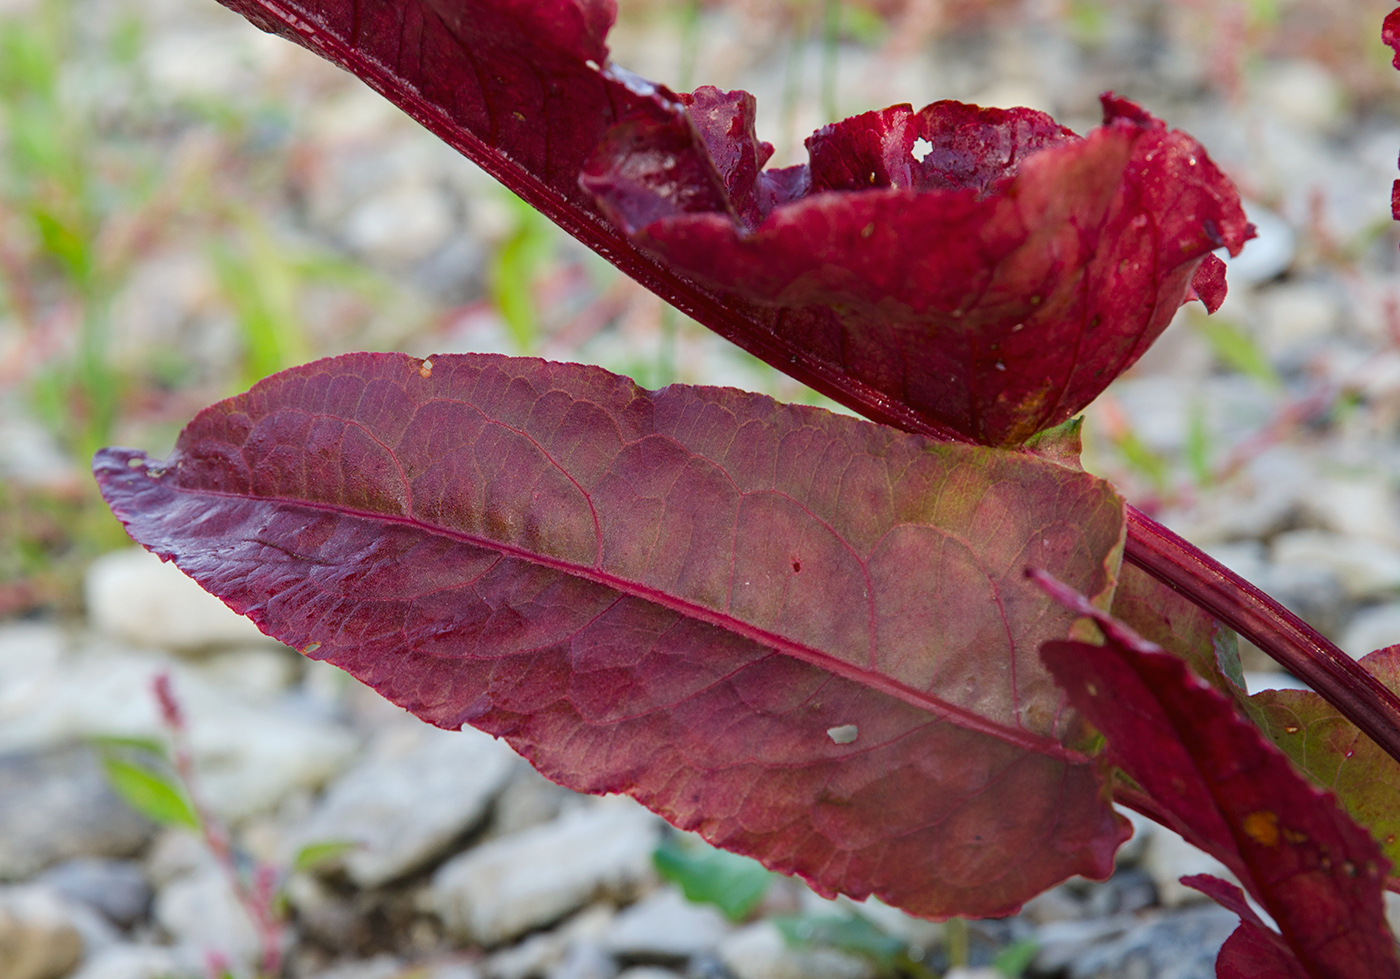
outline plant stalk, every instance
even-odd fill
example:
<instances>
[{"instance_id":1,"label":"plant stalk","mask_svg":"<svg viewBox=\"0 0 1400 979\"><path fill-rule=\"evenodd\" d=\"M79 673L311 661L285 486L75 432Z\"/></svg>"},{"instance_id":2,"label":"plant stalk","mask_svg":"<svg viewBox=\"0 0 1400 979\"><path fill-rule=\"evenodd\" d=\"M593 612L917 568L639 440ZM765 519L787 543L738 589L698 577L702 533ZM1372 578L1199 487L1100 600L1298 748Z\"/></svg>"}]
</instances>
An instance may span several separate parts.
<instances>
[{"instance_id":1,"label":"plant stalk","mask_svg":"<svg viewBox=\"0 0 1400 979\"><path fill-rule=\"evenodd\" d=\"M1128 536L1125 559L1181 594L1255 644L1318 693L1390 755L1400 762L1400 698L1340 649L1263 591L1136 509L1127 506Z\"/></svg>"}]
</instances>

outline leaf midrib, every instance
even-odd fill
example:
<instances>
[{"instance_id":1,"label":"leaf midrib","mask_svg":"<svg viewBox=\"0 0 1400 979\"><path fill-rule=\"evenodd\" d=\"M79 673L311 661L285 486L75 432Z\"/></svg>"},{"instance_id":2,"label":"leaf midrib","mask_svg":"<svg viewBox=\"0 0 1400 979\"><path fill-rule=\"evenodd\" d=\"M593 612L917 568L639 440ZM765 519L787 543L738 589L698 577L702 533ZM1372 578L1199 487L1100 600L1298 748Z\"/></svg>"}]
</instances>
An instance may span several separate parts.
<instances>
[{"instance_id":1,"label":"leaf midrib","mask_svg":"<svg viewBox=\"0 0 1400 979\"><path fill-rule=\"evenodd\" d=\"M832 654L762 628L734 616L607 571L468 532L429 523L415 517L386 514L350 506L292 498L239 493L171 484L167 488L176 493L217 497L274 506L297 507L357 519L403 526L583 579L709 625L893 697L962 728L985 734L1025 750L1077 765L1090 759L1050 738L1006 726L907 685L884 674L855 665ZM147 474L146 478L161 483L165 477ZM173 476L179 469L171 468L165 471Z\"/></svg>"}]
</instances>

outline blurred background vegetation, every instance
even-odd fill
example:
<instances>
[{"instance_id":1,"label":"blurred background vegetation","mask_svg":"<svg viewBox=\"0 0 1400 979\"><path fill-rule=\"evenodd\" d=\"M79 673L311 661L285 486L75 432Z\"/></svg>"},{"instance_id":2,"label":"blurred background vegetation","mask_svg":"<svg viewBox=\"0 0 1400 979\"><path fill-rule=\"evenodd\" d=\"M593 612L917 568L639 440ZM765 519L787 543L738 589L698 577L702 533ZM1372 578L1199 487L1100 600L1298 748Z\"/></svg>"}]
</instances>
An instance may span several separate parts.
<instances>
[{"instance_id":1,"label":"blurred background vegetation","mask_svg":"<svg viewBox=\"0 0 1400 979\"><path fill-rule=\"evenodd\" d=\"M729 384L817 404L822 399L707 333L613 271L350 78L286 43L264 36L208 0L0 0L0 617L74 612L82 569L93 556L126 542L85 474L92 450L112 442L166 452L180 426L202 407L296 362L355 349L403 349L416 354L484 350L595 362L655 388L676 381ZM1272 114L1311 112L1314 135L1348 152L1369 134L1400 134L1397 77L1377 36L1390 0L624 0L613 42L617 61L682 90L704 82L758 93L761 135L778 145L777 164L802 160L802 136L831 119L895 102L953 99L1044 107L1081 132L1095 122L1097 92L1113 87L1203 138L1222 133L1222 159L1253 201L1284 216L1293 236L1287 261L1258 283L1328 275L1360 294L1372 348L1400 343L1400 299L1393 285L1395 241L1383 197L1362 205L1362 219L1330 220L1315 191L1286 167L1267 165ZM1165 449L1139 430L1132 412L1110 397L1091 420L1091 460L1142 502L1167 506L1228 479L1252 444L1352 418L1391 435L1399 412L1316 368L1264 344L1247 321L1226 311L1218 320L1186 315L1194 327L1169 355L1249 386L1263 407L1244 428L1216 422L1211 400L1189 402L1185 437Z\"/></svg>"}]
</instances>

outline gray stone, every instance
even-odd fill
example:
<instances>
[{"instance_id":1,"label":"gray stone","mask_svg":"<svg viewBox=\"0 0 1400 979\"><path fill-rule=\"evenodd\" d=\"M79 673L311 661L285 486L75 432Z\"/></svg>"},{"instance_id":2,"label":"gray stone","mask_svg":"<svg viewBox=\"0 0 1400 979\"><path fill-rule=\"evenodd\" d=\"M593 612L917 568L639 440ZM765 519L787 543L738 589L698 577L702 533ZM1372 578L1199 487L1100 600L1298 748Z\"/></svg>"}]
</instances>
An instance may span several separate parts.
<instances>
[{"instance_id":1,"label":"gray stone","mask_svg":"<svg viewBox=\"0 0 1400 979\"><path fill-rule=\"evenodd\" d=\"M482 844L444 864L432 878L432 904L449 932L459 940L494 945L549 923L597 898L630 899L643 883L653 879L651 859L661 822L629 799L611 798L569 813L554 822Z\"/></svg>"},{"instance_id":2,"label":"gray stone","mask_svg":"<svg viewBox=\"0 0 1400 979\"><path fill-rule=\"evenodd\" d=\"M310 979L395 979L407 970L403 961L387 952L366 960L340 963L324 970L314 973Z\"/></svg>"},{"instance_id":3,"label":"gray stone","mask_svg":"<svg viewBox=\"0 0 1400 979\"><path fill-rule=\"evenodd\" d=\"M1255 225L1257 236L1246 243L1240 255L1233 257L1220 253L1228 268L1227 279L1235 288L1266 282L1279 276L1291 266L1296 251L1297 233L1285 219L1253 202L1247 200L1244 204L1247 217Z\"/></svg>"},{"instance_id":4,"label":"gray stone","mask_svg":"<svg viewBox=\"0 0 1400 979\"><path fill-rule=\"evenodd\" d=\"M270 642L248 618L237 614L181 572L173 563L166 563L140 547L105 554L90 565L85 582L86 600L90 622L97 631L141 647L159 647L179 651L196 651L222 645Z\"/></svg>"},{"instance_id":5,"label":"gray stone","mask_svg":"<svg viewBox=\"0 0 1400 979\"><path fill-rule=\"evenodd\" d=\"M140 864L134 861L87 857L64 862L46 871L39 880L69 899L82 902L99 911L116 924L128 927L147 912L151 901L151 890Z\"/></svg>"},{"instance_id":6,"label":"gray stone","mask_svg":"<svg viewBox=\"0 0 1400 979\"><path fill-rule=\"evenodd\" d=\"M1149 874L1137 868L1125 868L1118 871L1107 881L1091 885L1084 900L1084 912L1087 917L1102 918L1121 913L1130 914L1158 904L1159 900L1156 886Z\"/></svg>"},{"instance_id":7,"label":"gray stone","mask_svg":"<svg viewBox=\"0 0 1400 979\"><path fill-rule=\"evenodd\" d=\"M8 979L60 979L69 973L82 957L84 947L82 937L62 900L50 889L35 885L0 888L0 975Z\"/></svg>"},{"instance_id":8,"label":"gray stone","mask_svg":"<svg viewBox=\"0 0 1400 979\"><path fill-rule=\"evenodd\" d=\"M114 735L163 738L164 728L150 687L156 674L169 672L174 690L184 709L202 796L217 815L235 821L273 808L293 790L318 788L351 760L357 741L345 728L296 707L291 701L256 701L204 677L198 668L162 657L94 643L49 669L29 676L23 690L0 699L0 751L55 744L91 736Z\"/></svg>"},{"instance_id":9,"label":"gray stone","mask_svg":"<svg viewBox=\"0 0 1400 979\"><path fill-rule=\"evenodd\" d=\"M725 967L738 979L873 979L876 971L869 961L833 949L797 949L790 947L777 927L770 922L762 921L733 933L721 944L718 955Z\"/></svg>"},{"instance_id":10,"label":"gray stone","mask_svg":"<svg viewBox=\"0 0 1400 979\"><path fill-rule=\"evenodd\" d=\"M545 979L613 979L618 973L619 969L615 959L595 943L588 941L580 941L572 944L559 962L547 971Z\"/></svg>"},{"instance_id":11,"label":"gray stone","mask_svg":"<svg viewBox=\"0 0 1400 979\"><path fill-rule=\"evenodd\" d=\"M1058 973L1083 955L1094 945L1122 935L1134 925L1134 919L1126 915L1118 915L1110 918L1051 922L1038 927L1036 934L1038 948L1034 962L1037 972Z\"/></svg>"},{"instance_id":12,"label":"gray stone","mask_svg":"<svg viewBox=\"0 0 1400 979\"><path fill-rule=\"evenodd\" d=\"M352 247L374 260L392 265L403 265L423 258L443 244L454 231L453 201L439 188L428 185L406 184L379 192L360 203L349 215L344 233Z\"/></svg>"},{"instance_id":13,"label":"gray stone","mask_svg":"<svg viewBox=\"0 0 1400 979\"><path fill-rule=\"evenodd\" d=\"M619 914L603 939L603 947L623 960L677 962L714 950L731 929L724 916L713 907L690 902L676 889L665 886Z\"/></svg>"},{"instance_id":14,"label":"gray stone","mask_svg":"<svg viewBox=\"0 0 1400 979\"><path fill-rule=\"evenodd\" d=\"M505 785L519 759L506 744L471 728L452 733L414 722L383 737L375 755L339 778L293 837L299 846L326 841L350 841L359 845L340 859L351 880L363 888L376 887L425 867L482 820L494 795Z\"/></svg>"},{"instance_id":15,"label":"gray stone","mask_svg":"<svg viewBox=\"0 0 1400 979\"><path fill-rule=\"evenodd\" d=\"M1027 901L1020 912L1028 921L1035 925L1043 925L1055 922L1074 921L1084 918L1086 910L1085 901L1077 895L1068 886L1062 885L1044 892Z\"/></svg>"},{"instance_id":16,"label":"gray stone","mask_svg":"<svg viewBox=\"0 0 1400 979\"><path fill-rule=\"evenodd\" d=\"M27 879L50 865L81 856L125 857L139 851L154 830L148 821L133 811L111 788L93 750L83 745L71 745L35 751L19 751L0 755L0 880Z\"/></svg>"},{"instance_id":17,"label":"gray stone","mask_svg":"<svg viewBox=\"0 0 1400 979\"><path fill-rule=\"evenodd\" d=\"M649 965L642 965L628 968L619 973L617 979L681 979L679 974L668 969Z\"/></svg>"},{"instance_id":18,"label":"gray stone","mask_svg":"<svg viewBox=\"0 0 1400 979\"><path fill-rule=\"evenodd\" d=\"M561 964L573 946L579 943L596 944L606 932L613 917L611 906L593 904L551 931L533 934L518 944L495 952L486 960L484 970L489 979L541 979Z\"/></svg>"},{"instance_id":19,"label":"gray stone","mask_svg":"<svg viewBox=\"0 0 1400 979\"><path fill-rule=\"evenodd\" d=\"M1090 948L1069 967L1069 979L1215 979L1215 960L1221 946L1238 925L1238 916L1212 903L1183 910L1137 925L1117 939Z\"/></svg>"}]
</instances>

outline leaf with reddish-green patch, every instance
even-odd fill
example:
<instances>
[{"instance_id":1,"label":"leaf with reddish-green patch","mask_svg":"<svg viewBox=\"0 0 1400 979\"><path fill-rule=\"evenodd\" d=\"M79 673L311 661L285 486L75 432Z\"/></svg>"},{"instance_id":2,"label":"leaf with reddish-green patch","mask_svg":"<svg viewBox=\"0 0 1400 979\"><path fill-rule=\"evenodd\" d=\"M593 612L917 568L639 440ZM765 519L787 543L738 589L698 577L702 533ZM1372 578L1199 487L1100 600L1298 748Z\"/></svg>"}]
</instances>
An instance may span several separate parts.
<instances>
[{"instance_id":1,"label":"leaf with reddish-green patch","mask_svg":"<svg viewBox=\"0 0 1400 979\"><path fill-rule=\"evenodd\" d=\"M1049 603L1021 573L1028 564L1047 565L1107 604L1122 548L1122 501L1106 482L1024 454L932 441L866 422L728 389L673 386L653 394L599 369L477 354L433 358L359 353L292 369L198 415L163 464L129 450L103 450L94 464L103 495L134 537L281 640L346 669L395 702L443 728L469 723L507 739L548 776L584 792L628 792L679 825L782 871L800 873L825 893L872 894L922 915L1003 914L1066 875L1106 876L1125 832L1079 743L1083 727L1038 659L1039 643L1067 634L1076 616Z\"/></svg>"},{"instance_id":2,"label":"leaf with reddish-green patch","mask_svg":"<svg viewBox=\"0 0 1400 979\"><path fill-rule=\"evenodd\" d=\"M1196 142L1121 99L1105 99L1108 124L1083 141L1039 112L938 103L918 113L901 105L824 128L810 138L811 165L763 171L772 148L755 136L753 97L706 88L680 96L609 63L605 38L616 11L608 0L221 0L257 24L302 44L357 74L581 240L684 311L766 361L869 416L913 430L1009 445L1070 417L1148 348L1192 287L1210 305L1223 297L1223 275L1210 251L1224 244L1236 252L1250 232L1234 190ZM612 220L579 187L580 173Z\"/></svg>"},{"instance_id":3,"label":"leaf with reddish-green patch","mask_svg":"<svg viewBox=\"0 0 1400 979\"><path fill-rule=\"evenodd\" d=\"M1042 647L1042 657L1070 700L1107 739L1106 758L1135 780L1170 826L1224 863L1277 923L1284 943L1311 979L1395 979L1400 976L1394 941L1385 920L1382 891L1389 864L1369 835L1348 816L1332 795L1307 783L1285 756L1237 713L1232 700L1193 675L1182 660L1149 643L1063 585L1040 573L1035 577L1063 604L1095 619L1105 634L1104 646L1055 640Z\"/></svg>"},{"instance_id":4,"label":"leaf with reddish-green patch","mask_svg":"<svg viewBox=\"0 0 1400 979\"><path fill-rule=\"evenodd\" d=\"M1246 699L1245 708L1264 733L1319 785L1334 792L1353 818L1370 830L1393 865L1400 860L1400 765L1318 694L1305 690L1265 690ZM1400 691L1400 645L1370 653L1359 662L1391 690Z\"/></svg>"},{"instance_id":5,"label":"leaf with reddish-green patch","mask_svg":"<svg viewBox=\"0 0 1400 979\"><path fill-rule=\"evenodd\" d=\"M1111 610L1113 617L1125 623L1137 634L1185 660L1196 674L1227 695L1238 697L1244 686L1235 634L1188 599L1135 566L1125 564L1121 571Z\"/></svg>"}]
</instances>

